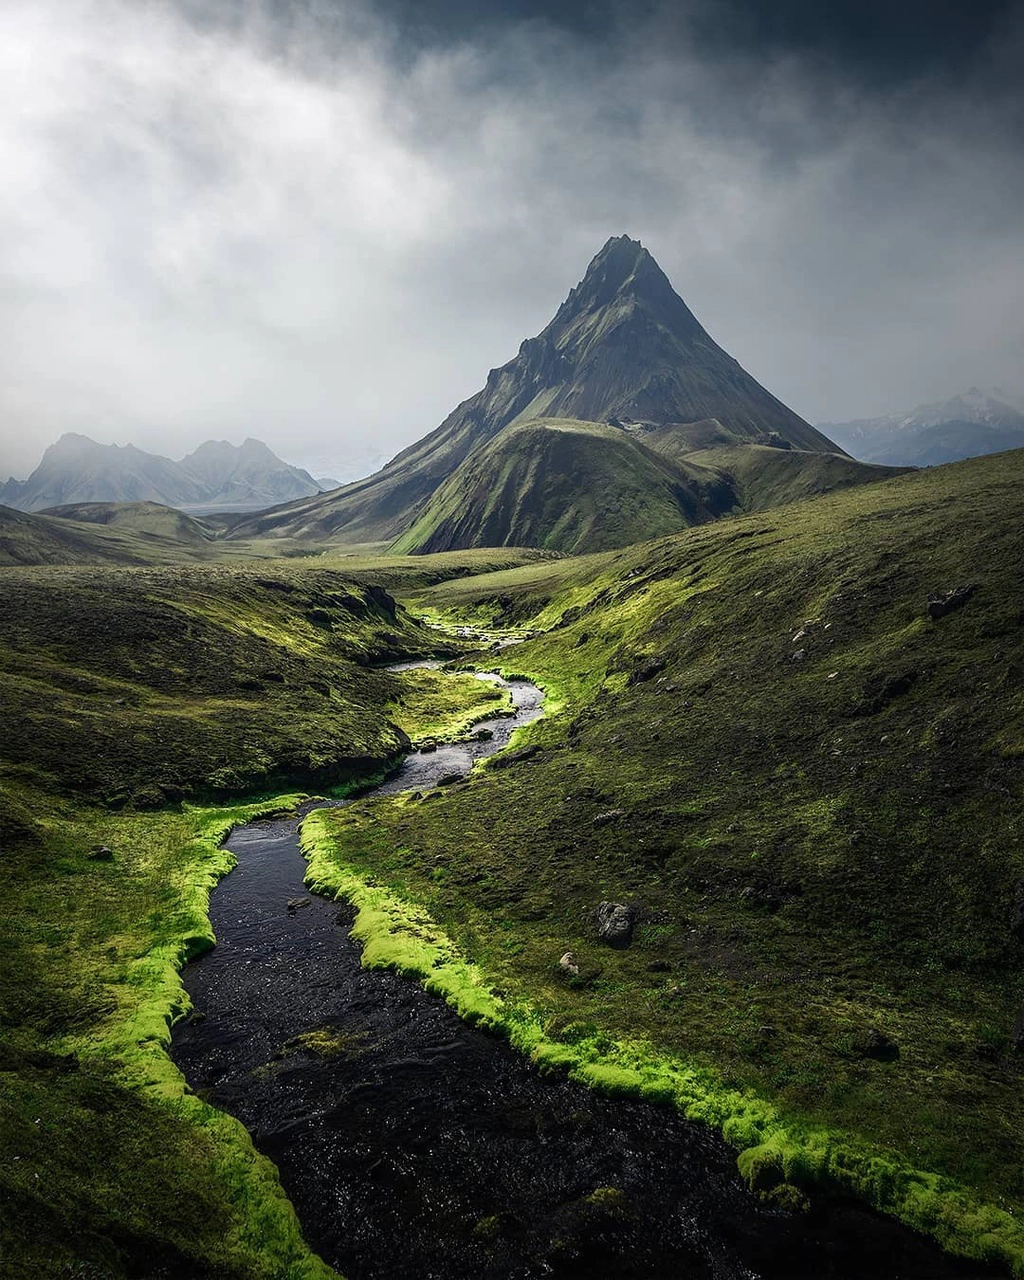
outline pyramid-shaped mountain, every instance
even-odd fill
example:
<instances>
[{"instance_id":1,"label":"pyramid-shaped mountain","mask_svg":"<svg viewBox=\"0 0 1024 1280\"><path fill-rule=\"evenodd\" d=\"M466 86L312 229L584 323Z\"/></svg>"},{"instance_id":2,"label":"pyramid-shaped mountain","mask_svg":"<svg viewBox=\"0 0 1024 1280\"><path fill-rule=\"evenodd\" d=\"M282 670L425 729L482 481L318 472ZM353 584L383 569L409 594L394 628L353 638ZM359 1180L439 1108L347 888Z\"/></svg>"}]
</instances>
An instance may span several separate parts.
<instances>
[{"instance_id":1,"label":"pyramid-shaped mountain","mask_svg":"<svg viewBox=\"0 0 1024 1280\"><path fill-rule=\"evenodd\" d=\"M602 450L612 467L620 466L622 450L607 437L613 431L645 451L632 482L642 488L657 466L661 514L653 525L660 529L665 517L664 459L651 461L650 452L672 456L678 494L676 528L721 513L721 491L711 505L701 503L700 486L707 476L693 476L683 464L687 453L706 451L719 447L768 445L801 453L841 454L842 450L772 395L715 343L675 291L649 252L640 243L622 235L609 240L543 332L523 342L515 359L490 372L483 389L457 407L437 429L404 451L374 476L319 498L294 503L239 524L234 536L277 534L362 542L398 539L401 550L433 550L442 545L483 545L462 522L459 534L438 533L440 517L429 506L445 485L444 505L458 508L457 473L462 464L495 443L494 457L506 465L513 455L525 476L545 470L545 501L550 503L553 478L547 468L555 456L572 472L567 448ZM536 465L518 450L539 446L535 431L504 439L504 435L526 423L562 423L559 449L545 446ZM518 504L512 502L501 530L490 520L491 535L516 540ZM483 453L472 471L477 491L490 483ZM566 420L597 424L602 430L565 435ZM532 519L528 545L551 545L543 528ZM426 542L414 532L430 527ZM631 540L625 529L617 538Z\"/></svg>"}]
</instances>

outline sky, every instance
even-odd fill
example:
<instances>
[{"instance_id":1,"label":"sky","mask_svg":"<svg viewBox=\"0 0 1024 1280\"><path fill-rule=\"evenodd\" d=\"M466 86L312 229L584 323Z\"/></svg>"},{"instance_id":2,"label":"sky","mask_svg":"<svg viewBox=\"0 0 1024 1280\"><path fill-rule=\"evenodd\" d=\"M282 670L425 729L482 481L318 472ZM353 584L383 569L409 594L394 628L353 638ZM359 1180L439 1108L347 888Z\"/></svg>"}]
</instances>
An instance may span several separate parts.
<instances>
[{"instance_id":1,"label":"sky","mask_svg":"<svg viewBox=\"0 0 1024 1280\"><path fill-rule=\"evenodd\" d=\"M685 0L568 0L0 0L0 475L27 476L46 446L67 430L179 457L205 439L259 437L287 460L342 480L365 474L435 426L545 324L607 238L624 232L643 241L710 334L775 394L813 423L872 416L943 398L974 385L1024 392L1024 88L1024 2Z\"/></svg>"}]
</instances>

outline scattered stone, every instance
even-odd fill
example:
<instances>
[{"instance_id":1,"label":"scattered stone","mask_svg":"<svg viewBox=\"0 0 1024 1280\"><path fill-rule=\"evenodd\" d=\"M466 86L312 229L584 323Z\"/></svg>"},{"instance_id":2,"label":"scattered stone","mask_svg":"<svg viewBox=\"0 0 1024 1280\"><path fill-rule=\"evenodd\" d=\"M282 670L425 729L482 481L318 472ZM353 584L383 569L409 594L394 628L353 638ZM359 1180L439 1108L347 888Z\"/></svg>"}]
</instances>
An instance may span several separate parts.
<instances>
[{"instance_id":1,"label":"scattered stone","mask_svg":"<svg viewBox=\"0 0 1024 1280\"><path fill-rule=\"evenodd\" d=\"M866 1028L855 1035L853 1046L854 1052L859 1056L880 1061L893 1061L899 1058L900 1054L898 1044L876 1028Z\"/></svg>"},{"instance_id":2,"label":"scattered stone","mask_svg":"<svg viewBox=\"0 0 1024 1280\"><path fill-rule=\"evenodd\" d=\"M649 972L656 973L666 973L671 972L672 965L667 961L663 960L654 960L649 963L647 967Z\"/></svg>"},{"instance_id":3,"label":"scattered stone","mask_svg":"<svg viewBox=\"0 0 1024 1280\"><path fill-rule=\"evenodd\" d=\"M436 752L438 748L438 745L436 741L432 739L427 739L420 743L419 748L420 754L426 754Z\"/></svg>"},{"instance_id":4,"label":"scattered stone","mask_svg":"<svg viewBox=\"0 0 1024 1280\"><path fill-rule=\"evenodd\" d=\"M666 666L665 659L658 657L652 657L639 664L630 674L627 680L627 685L632 686L649 680L660 673Z\"/></svg>"},{"instance_id":5,"label":"scattered stone","mask_svg":"<svg viewBox=\"0 0 1024 1280\"><path fill-rule=\"evenodd\" d=\"M579 976L580 970L578 964L572 951L566 951L559 960L559 966L563 971L571 976Z\"/></svg>"},{"instance_id":6,"label":"scattered stone","mask_svg":"<svg viewBox=\"0 0 1024 1280\"><path fill-rule=\"evenodd\" d=\"M446 787L464 780L464 775L459 772L450 772L437 779L436 784L437 787Z\"/></svg>"},{"instance_id":7,"label":"scattered stone","mask_svg":"<svg viewBox=\"0 0 1024 1280\"><path fill-rule=\"evenodd\" d=\"M635 911L631 905L604 901L599 904L595 914L598 938L610 946L620 949L628 947L632 940L635 921Z\"/></svg>"},{"instance_id":8,"label":"scattered stone","mask_svg":"<svg viewBox=\"0 0 1024 1280\"><path fill-rule=\"evenodd\" d=\"M804 660L806 656L806 649L802 648L790 653L789 660L793 662L799 662Z\"/></svg>"},{"instance_id":9,"label":"scattered stone","mask_svg":"<svg viewBox=\"0 0 1024 1280\"><path fill-rule=\"evenodd\" d=\"M763 1039L771 1039L776 1037L778 1033L776 1028L771 1025L762 1025L758 1030L759 1037Z\"/></svg>"},{"instance_id":10,"label":"scattered stone","mask_svg":"<svg viewBox=\"0 0 1024 1280\"><path fill-rule=\"evenodd\" d=\"M604 811L596 815L593 820L593 826L600 827L615 822L626 816L626 811L621 808L615 808L610 810Z\"/></svg>"},{"instance_id":11,"label":"scattered stone","mask_svg":"<svg viewBox=\"0 0 1024 1280\"><path fill-rule=\"evenodd\" d=\"M532 744L510 752L505 752L492 757L491 768L505 768L530 759L537 755L542 749L538 744Z\"/></svg>"},{"instance_id":12,"label":"scattered stone","mask_svg":"<svg viewBox=\"0 0 1024 1280\"><path fill-rule=\"evenodd\" d=\"M86 856L90 860L101 862L112 862L114 858L113 850L108 846L100 844L92 846Z\"/></svg>"},{"instance_id":13,"label":"scattered stone","mask_svg":"<svg viewBox=\"0 0 1024 1280\"><path fill-rule=\"evenodd\" d=\"M927 608L928 616L933 619L941 618L961 607L969 600L976 590L975 585L969 583L942 593L929 593Z\"/></svg>"},{"instance_id":14,"label":"scattered stone","mask_svg":"<svg viewBox=\"0 0 1024 1280\"><path fill-rule=\"evenodd\" d=\"M287 910L289 914L294 914L298 909L309 906L312 901L308 896L305 897L288 899Z\"/></svg>"},{"instance_id":15,"label":"scattered stone","mask_svg":"<svg viewBox=\"0 0 1024 1280\"><path fill-rule=\"evenodd\" d=\"M492 730L488 728L481 728L474 731L473 738L477 741L486 741L492 739L494 735Z\"/></svg>"}]
</instances>

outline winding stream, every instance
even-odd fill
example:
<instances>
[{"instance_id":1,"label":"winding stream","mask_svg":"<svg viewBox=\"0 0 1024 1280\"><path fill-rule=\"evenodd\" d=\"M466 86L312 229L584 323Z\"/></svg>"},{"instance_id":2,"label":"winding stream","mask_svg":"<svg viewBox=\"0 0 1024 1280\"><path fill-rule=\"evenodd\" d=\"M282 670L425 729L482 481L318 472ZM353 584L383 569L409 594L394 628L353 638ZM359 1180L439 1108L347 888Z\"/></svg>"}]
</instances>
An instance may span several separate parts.
<instances>
[{"instance_id":1,"label":"winding stream","mask_svg":"<svg viewBox=\"0 0 1024 1280\"><path fill-rule=\"evenodd\" d=\"M246 1124L257 1147L275 1162L312 1247L351 1280L526 1280L546 1276L617 1280L661 1277L726 1280L948 1280L1002 1274L946 1256L931 1242L852 1203L824 1203L796 1217L767 1208L748 1193L736 1170L735 1154L714 1131L653 1105L611 1100L564 1079L540 1076L504 1042L470 1027L412 980L360 968L359 947L349 938L350 908L306 893L297 826L312 804L298 815L260 820L235 829L226 843L239 862L212 895L210 912L219 945L185 970L184 981L200 1016L176 1026L171 1054L193 1089ZM369 797L426 788L505 746L514 728L541 715L542 692L531 684L487 677L510 689L518 714L481 723L494 737L409 756Z\"/></svg>"}]
</instances>

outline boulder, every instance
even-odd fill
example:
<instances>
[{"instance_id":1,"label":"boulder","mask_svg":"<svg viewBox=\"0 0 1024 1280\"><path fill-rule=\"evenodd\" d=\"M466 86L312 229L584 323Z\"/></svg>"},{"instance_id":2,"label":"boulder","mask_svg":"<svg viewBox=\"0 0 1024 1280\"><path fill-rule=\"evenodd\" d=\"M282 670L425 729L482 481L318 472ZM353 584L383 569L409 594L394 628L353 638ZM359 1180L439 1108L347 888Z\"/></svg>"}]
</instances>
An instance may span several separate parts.
<instances>
[{"instance_id":1,"label":"boulder","mask_svg":"<svg viewBox=\"0 0 1024 1280\"><path fill-rule=\"evenodd\" d=\"M934 592L929 594L927 605L928 616L933 619L939 619L961 607L970 599L976 589L974 584L968 583L944 592L938 593Z\"/></svg>"},{"instance_id":2,"label":"boulder","mask_svg":"<svg viewBox=\"0 0 1024 1280\"><path fill-rule=\"evenodd\" d=\"M578 976L580 971L574 955L572 951L566 951L561 957L559 961L559 966L561 970L570 976Z\"/></svg>"},{"instance_id":3,"label":"boulder","mask_svg":"<svg viewBox=\"0 0 1024 1280\"><path fill-rule=\"evenodd\" d=\"M853 1044L854 1052L861 1057L874 1059L880 1061L894 1061L901 1055L897 1044L877 1028L865 1028L856 1034Z\"/></svg>"},{"instance_id":4,"label":"boulder","mask_svg":"<svg viewBox=\"0 0 1024 1280\"><path fill-rule=\"evenodd\" d=\"M101 862L110 862L114 860L114 854L112 850L109 846L97 844L91 847L86 856L91 860Z\"/></svg>"},{"instance_id":5,"label":"boulder","mask_svg":"<svg viewBox=\"0 0 1024 1280\"><path fill-rule=\"evenodd\" d=\"M629 947L632 939L635 922L635 912L632 905L603 901L597 907L595 917L598 938L610 946L617 948Z\"/></svg>"},{"instance_id":6,"label":"boulder","mask_svg":"<svg viewBox=\"0 0 1024 1280\"><path fill-rule=\"evenodd\" d=\"M631 686L648 681L665 669L666 663L664 659L659 657L650 657L637 665L628 677L627 684Z\"/></svg>"},{"instance_id":7,"label":"boulder","mask_svg":"<svg viewBox=\"0 0 1024 1280\"><path fill-rule=\"evenodd\" d=\"M491 768L506 768L526 761L537 755L541 750L540 745L532 744L519 749L500 753L491 758Z\"/></svg>"}]
</instances>

